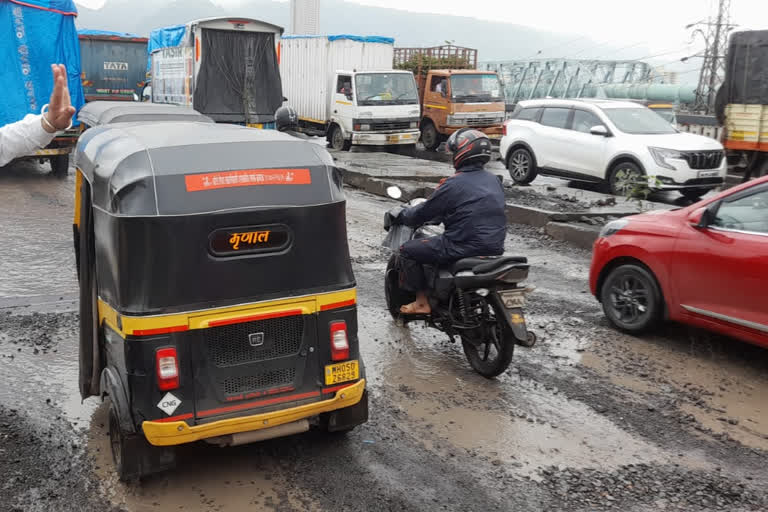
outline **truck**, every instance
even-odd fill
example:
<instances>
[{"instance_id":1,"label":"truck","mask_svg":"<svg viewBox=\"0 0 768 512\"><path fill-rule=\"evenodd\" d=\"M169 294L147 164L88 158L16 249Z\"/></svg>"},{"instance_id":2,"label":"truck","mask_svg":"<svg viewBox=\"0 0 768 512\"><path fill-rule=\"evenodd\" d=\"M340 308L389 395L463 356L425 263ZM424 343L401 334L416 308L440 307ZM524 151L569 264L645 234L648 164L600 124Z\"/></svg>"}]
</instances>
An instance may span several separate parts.
<instances>
[{"instance_id":1,"label":"truck","mask_svg":"<svg viewBox=\"0 0 768 512\"><path fill-rule=\"evenodd\" d=\"M376 36L332 35L314 36L295 35L282 37L280 48L280 71L288 104L296 110L299 120L298 131L326 138L331 149L348 150L352 145L397 146L414 148L418 140L420 111L417 88L412 72L393 70L394 39Z\"/></svg>"},{"instance_id":2,"label":"truck","mask_svg":"<svg viewBox=\"0 0 768 512\"><path fill-rule=\"evenodd\" d=\"M148 39L135 34L107 31L82 29L77 31L80 44L81 68L81 80L86 101L102 100L115 101L137 101L146 83L146 66Z\"/></svg>"},{"instance_id":3,"label":"truck","mask_svg":"<svg viewBox=\"0 0 768 512\"><path fill-rule=\"evenodd\" d=\"M723 144L728 152L729 162L744 170L744 181L768 173L768 29L757 31L742 31L731 34L726 59L726 70L723 83L716 96L715 111L717 119L725 128Z\"/></svg>"},{"instance_id":4,"label":"truck","mask_svg":"<svg viewBox=\"0 0 768 512\"><path fill-rule=\"evenodd\" d=\"M229 17L203 19L151 31L149 43L151 78L151 102L188 106L218 122L244 125L260 128L274 127L274 113L283 103L282 87L278 64L279 41L284 31L282 27L254 19Z\"/></svg>"},{"instance_id":5,"label":"truck","mask_svg":"<svg viewBox=\"0 0 768 512\"><path fill-rule=\"evenodd\" d=\"M85 103L80 78L80 57L78 39L74 20L78 13L73 0L27 0L20 2L0 1L0 20L4 26L0 29L7 37L0 37L0 61L6 64L0 67L0 81L3 85L3 93L0 97L0 126L19 121L28 114L40 114L43 108L47 104L53 89L53 80L51 64L64 64L67 69L69 91L72 105L78 110ZM73 119L73 128L60 134L45 148L23 157L27 159L49 161L54 175L67 176L69 166L69 156L78 140L79 124Z\"/></svg>"},{"instance_id":6,"label":"truck","mask_svg":"<svg viewBox=\"0 0 768 512\"><path fill-rule=\"evenodd\" d=\"M395 48L395 68L411 70L416 77L421 107L420 129L422 142L427 150L434 150L454 132L465 127L477 128L493 140L501 140L506 113L503 88L497 73L493 71L482 71L477 69L477 50L449 45L429 48Z\"/></svg>"}]
</instances>

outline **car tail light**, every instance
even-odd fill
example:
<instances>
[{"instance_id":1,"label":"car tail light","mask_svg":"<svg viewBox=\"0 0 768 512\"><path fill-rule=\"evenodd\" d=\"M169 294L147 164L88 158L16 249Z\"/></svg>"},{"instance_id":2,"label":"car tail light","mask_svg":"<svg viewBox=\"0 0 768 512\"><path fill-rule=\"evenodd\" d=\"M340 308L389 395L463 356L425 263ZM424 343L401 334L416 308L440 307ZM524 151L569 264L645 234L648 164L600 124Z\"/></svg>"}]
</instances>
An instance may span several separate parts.
<instances>
[{"instance_id":1,"label":"car tail light","mask_svg":"<svg viewBox=\"0 0 768 512\"><path fill-rule=\"evenodd\" d=\"M335 321L330 324L331 357L333 361L340 361L349 359L349 347L346 322L344 321Z\"/></svg>"},{"instance_id":2,"label":"car tail light","mask_svg":"<svg viewBox=\"0 0 768 512\"><path fill-rule=\"evenodd\" d=\"M507 134L507 124L505 121L503 124L503 135L506 136Z\"/></svg>"},{"instance_id":3,"label":"car tail light","mask_svg":"<svg viewBox=\"0 0 768 512\"><path fill-rule=\"evenodd\" d=\"M165 391L179 388L179 368L177 352L176 348L164 348L156 351L156 363L157 385L160 390Z\"/></svg>"}]
</instances>

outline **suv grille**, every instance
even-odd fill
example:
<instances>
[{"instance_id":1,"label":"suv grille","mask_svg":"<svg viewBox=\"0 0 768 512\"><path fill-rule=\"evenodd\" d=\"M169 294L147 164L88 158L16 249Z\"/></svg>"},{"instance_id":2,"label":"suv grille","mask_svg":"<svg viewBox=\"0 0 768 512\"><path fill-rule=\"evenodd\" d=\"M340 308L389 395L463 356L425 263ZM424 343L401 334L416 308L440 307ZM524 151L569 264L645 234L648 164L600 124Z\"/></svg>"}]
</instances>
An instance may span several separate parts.
<instances>
[{"instance_id":1,"label":"suv grille","mask_svg":"<svg viewBox=\"0 0 768 512\"><path fill-rule=\"evenodd\" d=\"M266 388L271 388L293 384L296 373L296 368L285 368L281 369L271 370L257 375L234 377L223 379L220 384L220 388L228 395L245 393Z\"/></svg>"},{"instance_id":2,"label":"suv grille","mask_svg":"<svg viewBox=\"0 0 768 512\"><path fill-rule=\"evenodd\" d=\"M724 152L719 150L714 150L712 151L693 151L683 152L686 160L690 168L695 170L714 169L718 169L724 157Z\"/></svg>"},{"instance_id":3,"label":"suv grille","mask_svg":"<svg viewBox=\"0 0 768 512\"><path fill-rule=\"evenodd\" d=\"M299 352L303 338L304 320L301 315L270 319L211 328L204 331L209 357L215 366L220 368L234 366L287 356L295 355ZM251 346L250 334L261 334L262 343L257 346Z\"/></svg>"}]
</instances>

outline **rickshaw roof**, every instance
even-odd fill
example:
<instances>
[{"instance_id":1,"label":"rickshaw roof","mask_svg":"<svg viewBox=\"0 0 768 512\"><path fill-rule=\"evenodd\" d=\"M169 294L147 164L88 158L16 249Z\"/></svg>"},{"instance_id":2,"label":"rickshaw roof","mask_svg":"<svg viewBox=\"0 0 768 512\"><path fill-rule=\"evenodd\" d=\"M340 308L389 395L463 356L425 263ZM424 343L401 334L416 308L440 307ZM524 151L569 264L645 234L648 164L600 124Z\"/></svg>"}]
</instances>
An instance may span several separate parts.
<instances>
[{"instance_id":1,"label":"rickshaw roof","mask_svg":"<svg viewBox=\"0 0 768 512\"><path fill-rule=\"evenodd\" d=\"M102 125L89 129L79 139L74 162L92 186L93 205L115 215L173 215L202 213L249 207L300 206L324 204L343 200L340 181L337 187L332 187L329 169L334 167L333 159L323 147L273 130L264 130L224 124L189 122L164 122L160 123L123 123Z\"/></svg>"},{"instance_id":2,"label":"rickshaw roof","mask_svg":"<svg viewBox=\"0 0 768 512\"><path fill-rule=\"evenodd\" d=\"M142 102L114 101L93 101L86 104L79 112L78 119L85 124L92 127L110 123L119 123L145 121L193 121L213 123L212 119L194 110L190 107L183 106Z\"/></svg>"}]
</instances>

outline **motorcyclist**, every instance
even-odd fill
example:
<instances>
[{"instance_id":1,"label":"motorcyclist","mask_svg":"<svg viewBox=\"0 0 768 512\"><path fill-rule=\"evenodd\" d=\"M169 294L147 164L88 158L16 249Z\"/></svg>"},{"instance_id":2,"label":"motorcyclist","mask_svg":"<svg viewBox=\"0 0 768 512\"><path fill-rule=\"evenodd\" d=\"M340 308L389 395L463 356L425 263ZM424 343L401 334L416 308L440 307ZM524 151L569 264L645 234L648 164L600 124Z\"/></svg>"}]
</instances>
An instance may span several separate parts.
<instances>
[{"instance_id":1,"label":"motorcyclist","mask_svg":"<svg viewBox=\"0 0 768 512\"><path fill-rule=\"evenodd\" d=\"M443 181L427 201L419 205L403 210L392 223L401 223L414 228L434 220L441 220L445 228L443 235L431 238L410 240L401 246L398 261L400 273L400 287L417 295L413 303L402 306L401 312L405 314L430 314L431 310L426 293L428 286L423 265L444 266L466 257L502 255L506 232L505 197L501 181L493 174L485 170L484 165L491 159L491 144L486 135L477 130L465 128L454 133L447 142L447 150L453 153L452 160L456 173Z\"/></svg>"}]
</instances>

